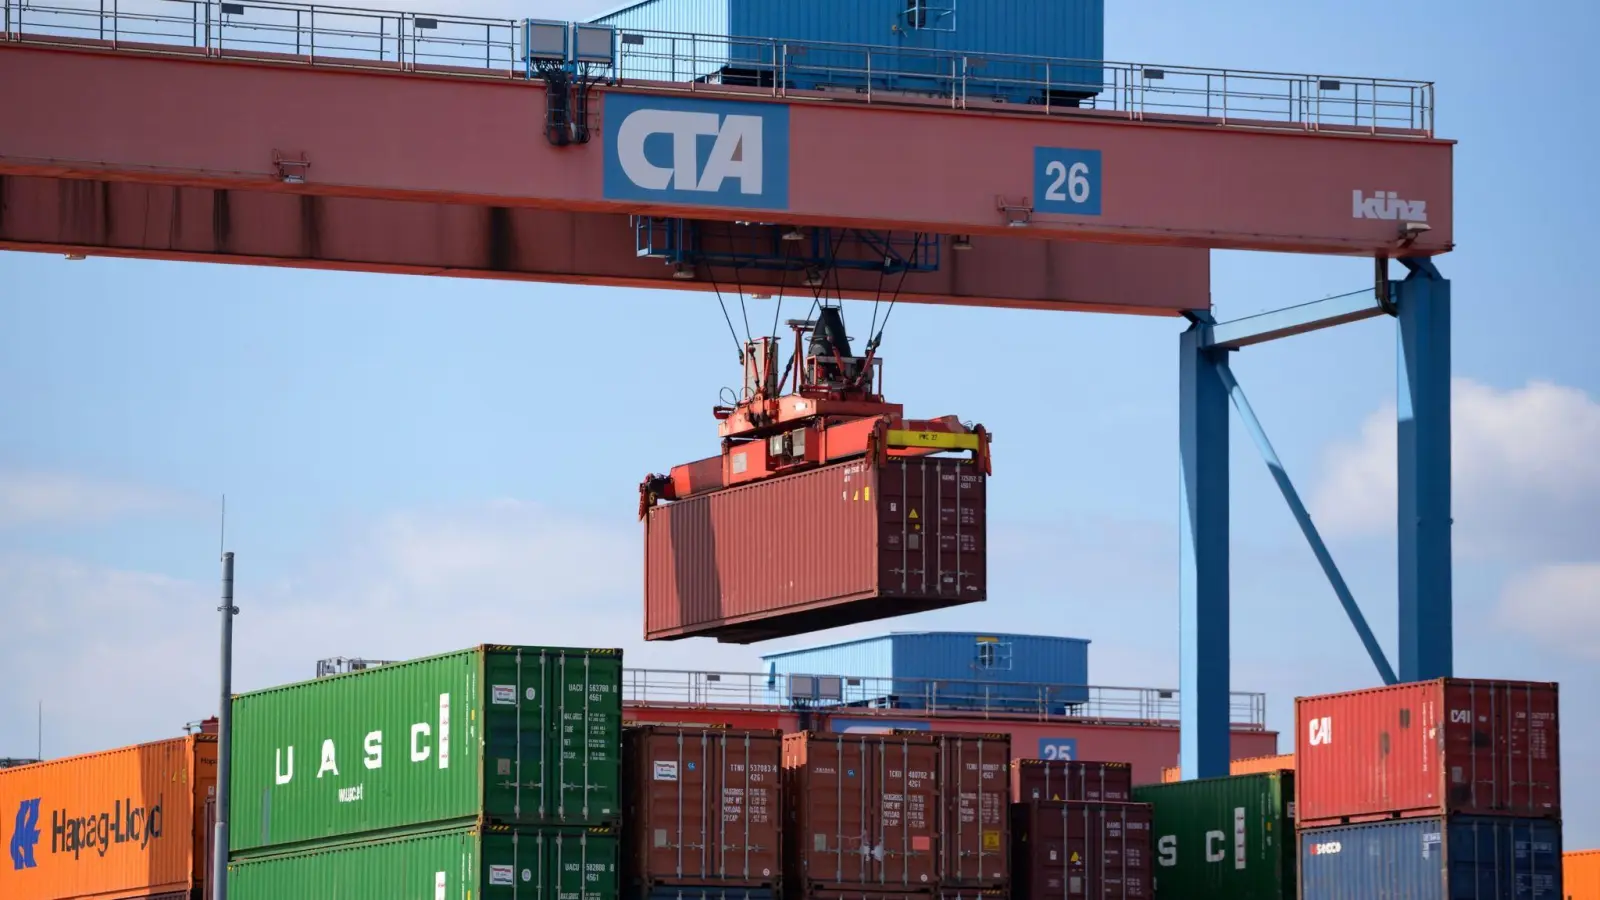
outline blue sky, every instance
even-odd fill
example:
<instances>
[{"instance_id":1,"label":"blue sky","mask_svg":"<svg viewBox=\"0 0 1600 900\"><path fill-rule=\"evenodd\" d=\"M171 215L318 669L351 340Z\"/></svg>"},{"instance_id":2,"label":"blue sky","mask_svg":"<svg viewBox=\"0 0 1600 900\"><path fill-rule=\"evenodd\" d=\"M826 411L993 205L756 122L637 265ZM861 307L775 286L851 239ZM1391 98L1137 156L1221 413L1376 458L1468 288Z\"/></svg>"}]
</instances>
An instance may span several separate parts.
<instances>
[{"instance_id":1,"label":"blue sky","mask_svg":"<svg viewBox=\"0 0 1600 900\"><path fill-rule=\"evenodd\" d=\"M714 299L675 293L59 257L0 253L0 622L0 756L32 753L36 702L45 702L45 753L55 755L164 736L214 709L213 621L218 497L229 495L228 545L239 553L241 688L306 676L323 655L407 656L489 640L624 644L635 666L751 669L758 651L693 642L645 646L638 638L639 533L633 513L640 476L715 451L712 405L738 372ZM1438 131L1457 140L1457 251L1439 262L1455 285L1457 673L1561 680L1569 773L1600 767L1600 728L1588 719L1600 696L1600 356L1587 318L1595 298L1587 251L1599 202L1584 58L1600 21L1593 5L1563 4L1555 18L1484 2L1453 3L1450 21L1376 1L1302 4L1109 0L1107 56L1138 61L1432 79L1438 83ZM1177 683L1176 320L901 306L884 341L888 385L913 414L959 413L996 431L991 602L893 623L893 627L1000 628L1091 637L1091 679L1130 686ZM1243 352L1234 367L1390 655L1394 647L1392 407L1395 381L1394 323L1379 319ZM1370 685L1377 679L1252 446L1234 427L1234 687L1268 692L1270 720L1290 750L1293 696ZM1217 252L1212 290L1226 318L1365 286L1369 262ZM1600 846L1600 785L1572 775L1565 785L1569 846ZM411 8L581 18L604 3L439 3ZM753 301L752 320L771 321L770 303ZM868 313L847 310L860 336Z\"/></svg>"}]
</instances>

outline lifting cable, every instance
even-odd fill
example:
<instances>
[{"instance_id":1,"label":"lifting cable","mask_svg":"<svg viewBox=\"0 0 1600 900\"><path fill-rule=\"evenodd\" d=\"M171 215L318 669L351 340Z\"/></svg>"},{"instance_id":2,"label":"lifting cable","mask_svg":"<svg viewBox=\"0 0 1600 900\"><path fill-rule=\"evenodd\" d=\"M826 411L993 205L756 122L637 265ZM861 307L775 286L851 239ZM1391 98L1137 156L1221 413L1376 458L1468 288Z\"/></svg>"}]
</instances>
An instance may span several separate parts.
<instances>
[{"instance_id":1,"label":"lifting cable","mask_svg":"<svg viewBox=\"0 0 1600 900\"><path fill-rule=\"evenodd\" d=\"M742 366L744 362L744 347L739 341L718 285L712 272L711 266L707 265L707 275L716 295L729 329L731 339L735 342L737 356Z\"/></svg>"},{"instance_id":2,"label":"lifting cable","mask_svg":"<svg viewBox=\"0 0 1600 900\"><path fill-rule=\"evenodd\" d=\"M817 310L818 305L826 288L826 278L818 280L822 282L812 288L813 302L805 317L809 321ZM837 259L837 252L843 241L845 229L840 229L840 233L833 245L827 258L828 263L835 263ZM779 380L780 384L789 377L790 372L794 368L800 351L791 355ZM836 291L839 291L842 306L842 290L839 290L836 264L831 266L834 271Z\"/></svg>"}]
</instances>

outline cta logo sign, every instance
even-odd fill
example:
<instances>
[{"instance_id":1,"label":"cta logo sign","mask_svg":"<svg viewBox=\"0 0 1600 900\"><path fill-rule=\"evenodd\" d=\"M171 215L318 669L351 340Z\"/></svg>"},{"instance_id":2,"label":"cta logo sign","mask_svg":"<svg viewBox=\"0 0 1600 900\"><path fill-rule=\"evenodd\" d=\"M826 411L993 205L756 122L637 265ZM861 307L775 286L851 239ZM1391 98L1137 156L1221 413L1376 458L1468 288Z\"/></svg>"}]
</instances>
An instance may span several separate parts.
<instances>
[{"instance_id":1,"label":"cta logo sign","mask_svg":"<svg viewBox=\"0 0 1600 900\"><path fill-rule=\"evenodd\" d=\"M605 155L603 194L608 199L767 209L786 209L789 204L789 108L782 104L606 93L603 106Z\"/></svg>"}]
</instances>

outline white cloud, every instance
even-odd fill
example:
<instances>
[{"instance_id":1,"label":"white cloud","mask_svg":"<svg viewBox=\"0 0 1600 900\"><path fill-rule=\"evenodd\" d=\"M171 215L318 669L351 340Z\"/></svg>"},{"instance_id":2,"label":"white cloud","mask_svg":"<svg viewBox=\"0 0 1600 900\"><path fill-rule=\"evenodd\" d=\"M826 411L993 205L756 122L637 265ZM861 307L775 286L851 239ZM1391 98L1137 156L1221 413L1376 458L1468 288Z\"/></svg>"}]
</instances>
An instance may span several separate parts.
<instances>
[{"instance_id":1,"label":"white cloud","mask_svg":"<svg viewBox=\"0 0 1600 900\"><path fill-rule=\"evenodd\" d=\"M1501 390L1460 377L1453 382L1452 465L1455 546L1470 557L1553 560L1589 557L1600 543L1600 417L1600 404L1580 389L1535 380L1518 389ZM1392 535L1395 529L1397 484L1395 407L1390 403L1364 421L1359 438L1331 448L1311 503L1320 527L1334 536Z\"/></svg>"},{"instance_id":2,"label":"white cloud","mask_svg":"<svg viewBox=\"0 0 1600 900\"><path fill-rule=\"evenodd\" d=\"M1529 635L1549 645L1585 658L1600 659L1600 562L1557 564L1538 567L1510 578L1501 591L1499 617L1504 625Z\"/></svg>"},{"instance_id":3,"label":"white cloud","mask_svg":"<svg viewBox=\"0 0 1600 900\"><path fill-rule=\"evenodd\" d=\"M182 508L183 502L173 495L136 485L59 473L10 471L0 473L0 526L76 524L97 524L125 517L170 512Z\"/></svg>"},{"instance_id":4,"label":"white cloud","mask_svg":"<svg viewBox=\"0 0 1600 900\"><path fill-rule=\"evenodd\" d=\"M579 520L530 504L503 502L476 508L391 516L303 567L294 577L263 585L250 577L247 552L238 557L235 690L248 690L312 677L315 659L335 656L401 659L489 642L616 647L654 668L755 670L755 650L698 640L644 645L639 624L639 532ZM45 703L45 752L54 755L168 736L216 709L217 585L99 567L59 558L0 557L0 621L6 621L0 680L8 689L0 700L0 755L32 755L36 701Z\"/></svg>"}]
</instances>

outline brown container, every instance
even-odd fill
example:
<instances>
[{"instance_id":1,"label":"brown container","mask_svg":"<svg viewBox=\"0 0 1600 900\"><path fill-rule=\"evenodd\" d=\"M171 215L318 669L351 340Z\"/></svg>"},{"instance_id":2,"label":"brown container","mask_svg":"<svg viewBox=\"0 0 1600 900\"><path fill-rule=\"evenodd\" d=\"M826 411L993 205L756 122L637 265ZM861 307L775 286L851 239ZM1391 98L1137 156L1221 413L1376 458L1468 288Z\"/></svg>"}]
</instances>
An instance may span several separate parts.
<instances>
[{"instance_id":1,"label":"brown container","mask_svg":"<svg viewBox=\"0 0 1600 900\"><path fill-rule=\"evenodd\" d=\"M1149 804L1066 801L1034 801L1013 805L1013 855L1015 871L1014 896L1037 900L1057 898L1083 898L1087 900L1145 900L1153 896L1152 812Z\"/></svg>"},{"instance_id":2,"label":"brown container","mask_svg":"<svg viewBox=\"0 0 1600 900\"><path fill-rule=\"evenodd\" d=\"M861 891L931 891L937 887L940 797L937 785L941 757L936 739L926 734L821 734L802 732L784 736L783 757L786 797L785 895L792 898L814 896L815 891L844 890L858 896Z\"/></svg>"},{"instance_id":3,"label":"brown container","mask_svg":"<svg viewBox=\"0 0 1600 900\"><path fill-rule=\"evenodd\" d=\"M7 900L66 900L73 897L112 900L168 894L187 896L202 889L207 875L217 769L216 736L201 734L0 770L0 842L9 849L8 857L0 857L0 898Z\"/></svg>"},{"instance_id":4,"label":"brown container","mask_svg":"<svg viewBox=\"0 0 1600 900\"><path fill-rule=\"evenodd\" d=\"M628 796L624 825L624 884L627 897L647 897L656 886L778 887L781 875L782 734L778 731L740 730L654 725L626 729L623 750L624 782Z\"/></svg>"},{"instance_id":5,"label":"brown container","mask_svg":"<svg viewBox=\"0 0 1600 900\"><path fill-rule=\"evenodd\" d=\"M1023 759L1015 762L1012 781L1012 796L1015 801L1048 800L1111 802L1129 802L1133 783L1131 766L1124 762L1096 762L1088 761Z\"/></svg>"},{"instance_id":6,"label":"brown container","mask_svg":"<svg viewBox=\"0 0 1600 900\"><path fill-rule=\"evenodd\" d=\"M1558 817L1560 812L1558 689L1554 683L1453 679L1433 680L1325 696L1297 698L1297 819L1301 828L1399 817L1453 814Z\"/></svg>"},{"instance_id":7,"label":"brown container","mask_svg":"<svg viewBox=\"0 0 1600 900\"><path fill-rule=\"evenodd\" d=\"M943 816L938 828L940 857L939 882L941 889L1006 889L1009 885L1009 819L1011 743L1008 735L939 734L941 811Z\"/></svg>"},{"instance_id":8,"label":"brown container","mask_svg":"<svg viewBox=\"0 0 1600 900\"><path fill-rule=\"evenodd\" d=\"M652 641L707 635L729 643L746 643L986 600L985 475L969 459L926 457L888 460L880 466L860 459L719 491L648 509L645 518L645 638Z\"/></svg>"}]
</instances>

